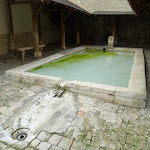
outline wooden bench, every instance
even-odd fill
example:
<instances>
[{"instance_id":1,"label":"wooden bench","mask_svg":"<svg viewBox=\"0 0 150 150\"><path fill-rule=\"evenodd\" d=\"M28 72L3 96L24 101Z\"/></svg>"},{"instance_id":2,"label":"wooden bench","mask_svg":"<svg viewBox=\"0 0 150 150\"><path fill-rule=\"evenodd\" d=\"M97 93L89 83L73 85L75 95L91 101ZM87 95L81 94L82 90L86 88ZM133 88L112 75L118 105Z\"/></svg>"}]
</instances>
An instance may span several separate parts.
<instances>
[{"instance_id":1,"label":"wooden bench","mask_svg":"<svg viewBox=\"0 0 150 150\"><path fill-rule=\"evenodd\" d=\"M27 50L31 50L35 48L33 47L24 47L22 48L17 48L17 51L21 51L22 53L22 59L24 62L25 58L25 51ZM41 52L46 45L40 45L39 48Z\"/></svg>"}]
</instances>

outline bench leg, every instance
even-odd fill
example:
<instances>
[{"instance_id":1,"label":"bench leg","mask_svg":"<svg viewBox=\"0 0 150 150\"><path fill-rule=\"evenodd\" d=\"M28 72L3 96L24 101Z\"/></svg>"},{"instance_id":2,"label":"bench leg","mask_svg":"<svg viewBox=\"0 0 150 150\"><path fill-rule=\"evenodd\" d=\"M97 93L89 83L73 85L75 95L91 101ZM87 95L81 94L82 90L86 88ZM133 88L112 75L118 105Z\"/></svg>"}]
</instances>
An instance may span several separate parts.
<instances>
[{"instance_id":1,"label":"bench leg","mask_svg":"<svg viewBox=\"0 0 150 150\"><path fill-rule=\"evenodd\" d=\"M25 50L23 50L22 53L22 59L24 62L25 58Z\"/></svg>"}]
</instances>

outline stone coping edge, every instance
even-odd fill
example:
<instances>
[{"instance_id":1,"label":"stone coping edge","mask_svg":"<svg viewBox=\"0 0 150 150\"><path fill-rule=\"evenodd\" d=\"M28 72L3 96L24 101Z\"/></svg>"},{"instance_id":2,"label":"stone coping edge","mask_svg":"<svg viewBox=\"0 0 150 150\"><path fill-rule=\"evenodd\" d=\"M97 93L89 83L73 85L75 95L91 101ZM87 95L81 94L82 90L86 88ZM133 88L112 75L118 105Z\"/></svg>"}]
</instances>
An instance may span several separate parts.
<instances>
[{"instance_id":1,"label":"stone coping edge","mask_svg":"<svg viewBox=\"0 0 150 150\"><path fill-rule=\"evenodd\" d=\"M50 77L36 74L27 72L27 71L36 67L50 62L51 61L59 59L63 57L82 50L86 48L101 49L105 47L101 46L93 46L85 45L87 46L82 46L67 50L45 58L30 63L13 69L9 70L5 72L6 77L10 78L12 80L20 82L29 84L33 84L53 88L57 88L58 86L65 87L66 87L68 91L96 98L103 100L107 102L114 103L126 106L138 108L145 108L146 101L147 97L146 87L145 68L145 63L144 58L143 49L135 48L123 48L117 47L113 49L108 49L106 50L115 51L133 52L135 53L133 66L130 79L128 88L119 87L115 86L107 85L92 83L77 81L67 81L57 77Z\"/></svg>"}]
</instances>

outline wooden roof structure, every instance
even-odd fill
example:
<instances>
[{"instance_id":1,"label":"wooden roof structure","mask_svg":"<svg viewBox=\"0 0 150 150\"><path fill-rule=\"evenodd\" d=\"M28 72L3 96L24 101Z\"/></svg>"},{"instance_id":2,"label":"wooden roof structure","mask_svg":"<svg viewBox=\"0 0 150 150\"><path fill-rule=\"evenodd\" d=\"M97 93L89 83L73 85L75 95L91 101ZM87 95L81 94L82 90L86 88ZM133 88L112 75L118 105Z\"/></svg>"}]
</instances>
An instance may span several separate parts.
<instances>
[{"instance_id":1,"label":"wooden roof structure","mask_svg":"<svg viewBox=\"0 0 150 150\"><path fill-rule=\"evenodd\" d=\"M120 15L124 14L122 15L131 14L135 14L130 5L129 4L128 0L80 0L80 2L86 9L88 11L92 14L99 15Z\"/></svg>"},{"instance_id":2,"label":"wooden roof structure","mask_svg":"<svg viewBox=\"0 0 150 150\"><path fill-rule=\"evenodd\" d=\"M137 15L144 13L146 13L150 12L150 0L128 0L130 5L134 11Z\"/></svg>"},{"instance_id":3,"label":"wooden roof structure","mask_svg":"<svg viewBox=\"0 0 150 150\"><path fill-rule=\"evenodd\" d=\"M9 0L9 4L13 5L14 4L51 4L49 3L57 5L67 8L69 8L71 10L77 11L83 13L89 14L90 12L87 11L82 4L81 5L78 1L74 0Z\"/></svg>"}]
</instances>

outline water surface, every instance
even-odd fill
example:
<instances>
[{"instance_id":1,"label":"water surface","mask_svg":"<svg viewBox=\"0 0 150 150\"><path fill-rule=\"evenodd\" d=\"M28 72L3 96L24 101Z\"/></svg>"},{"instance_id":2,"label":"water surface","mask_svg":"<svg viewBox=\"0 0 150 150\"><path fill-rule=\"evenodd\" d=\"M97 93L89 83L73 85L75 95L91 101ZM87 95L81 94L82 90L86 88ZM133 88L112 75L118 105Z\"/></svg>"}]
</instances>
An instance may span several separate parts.
<instances>
[{"instance_id":1,"label":"water surface","mask_svg":"<svg viewBox=\"0 0 150 150\"><path fill-rule=\"evenodd\" d=\"M38 67L31 70L28 72L33 72L33 73L42 75L55 77L59 77L63 79L71 81L74 80L89 82L102 84L109 85L124 87L128 87L130 77L132 69L134 58L134 53L124 52L116 52L108 51L104 52L100 50L95 50L88 49L84 50L69 56L63 58Z\"/></svg>"}]
</instances>

